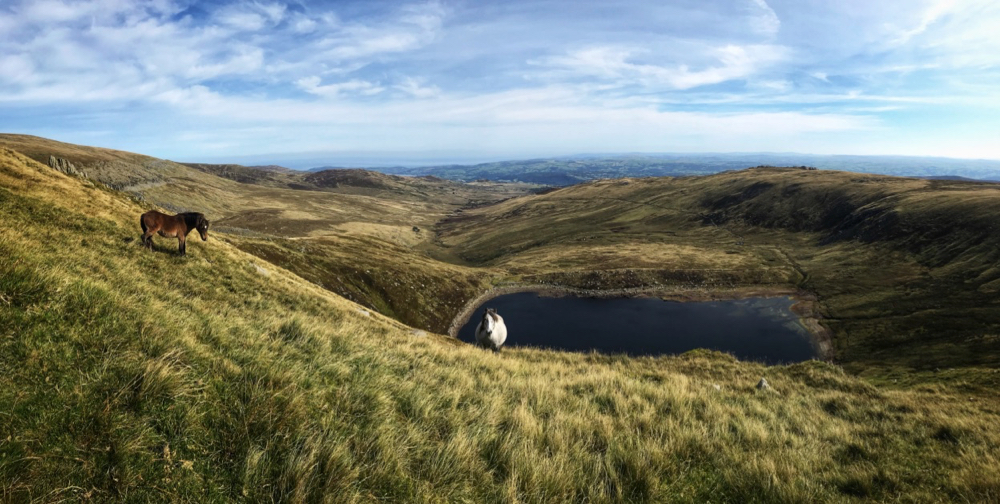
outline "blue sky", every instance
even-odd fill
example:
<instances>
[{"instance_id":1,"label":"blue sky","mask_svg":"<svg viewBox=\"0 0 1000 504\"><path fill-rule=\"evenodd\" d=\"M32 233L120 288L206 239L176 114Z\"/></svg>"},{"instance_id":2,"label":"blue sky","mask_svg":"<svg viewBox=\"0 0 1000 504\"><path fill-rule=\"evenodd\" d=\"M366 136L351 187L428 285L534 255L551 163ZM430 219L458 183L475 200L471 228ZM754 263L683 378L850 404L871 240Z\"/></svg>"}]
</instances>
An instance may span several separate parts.
<instances>
[{"instance_id":1,"label":"blue sky","mask_svg":"<svg viewBox=\"0 0 1000 504\"><path fill-rule=\"evenodd\" d=\"M179 160L272 159L386 159L483 160L604 152L796 152L826 154L888 154L1000 159L1000 3L993 0L851 0L515 1L355 2L128 0L3 0L0 4L0 131L33 134L71 142L116 148Z\"/></svg>"}]
</instances>

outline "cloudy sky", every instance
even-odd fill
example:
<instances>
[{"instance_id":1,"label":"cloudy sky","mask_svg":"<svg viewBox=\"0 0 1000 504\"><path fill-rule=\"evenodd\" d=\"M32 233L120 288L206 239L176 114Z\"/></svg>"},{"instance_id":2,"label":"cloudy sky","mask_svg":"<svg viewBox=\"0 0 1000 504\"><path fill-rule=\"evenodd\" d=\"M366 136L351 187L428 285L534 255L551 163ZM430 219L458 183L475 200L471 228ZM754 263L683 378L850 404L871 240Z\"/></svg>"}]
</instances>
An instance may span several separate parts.
<instances>
[{"instance_id":1,"label":"cloudy sky","mask_svg":"<svg viewBox=\"0 0 1000 504\"><path fill-rule=\"evenodd\" d=\"M331 159L491 159L610 152L791 152L830 154L898 154L1000 159L1000 3L995 0L872 0L484 1L363 1L1 0L0 5L0 131L33 134L70 142L117 148L178 160L220 160L267 153L277 160L298 152Z\"/></svg>"}]
</instances>

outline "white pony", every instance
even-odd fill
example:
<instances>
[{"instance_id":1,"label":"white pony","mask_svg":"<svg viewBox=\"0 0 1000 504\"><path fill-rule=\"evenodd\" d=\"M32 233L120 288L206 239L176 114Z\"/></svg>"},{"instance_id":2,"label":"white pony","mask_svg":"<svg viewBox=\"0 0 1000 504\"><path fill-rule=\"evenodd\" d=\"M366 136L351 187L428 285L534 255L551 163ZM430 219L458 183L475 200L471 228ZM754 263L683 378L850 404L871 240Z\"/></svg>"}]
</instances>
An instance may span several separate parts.
<instances>
[{"instance_id":1,"label":"white pony","mask_svg":"<svg viewBox=\"0 0 1000 504\"><path fill-rule=\"evenodd\" d=\"M487 308L484 313L482 320L475 330L476 340L479 346L493 350L495 352L499 352L507 337L507 330L503 318L497 314L495 309L491 308Z\"/></svg>"}]
</instances>

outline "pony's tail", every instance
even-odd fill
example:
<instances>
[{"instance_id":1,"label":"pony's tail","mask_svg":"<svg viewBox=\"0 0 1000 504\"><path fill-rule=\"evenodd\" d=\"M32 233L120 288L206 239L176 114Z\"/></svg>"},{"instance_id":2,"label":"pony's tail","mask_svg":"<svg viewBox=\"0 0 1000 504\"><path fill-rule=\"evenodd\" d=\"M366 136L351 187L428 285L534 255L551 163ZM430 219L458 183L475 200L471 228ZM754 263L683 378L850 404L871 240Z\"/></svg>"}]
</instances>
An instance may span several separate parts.
<instances>
[{"instance_id":1,"label":"pony's tail","mask_svg":"<svg viewBox=\"0 0 1000 504\"><path fill-rule=\"evenodd\" d=\"M140 216L140 225L144 235L146 235L145 234L147 230L147 226L144 221L144 216Z\"/></svg>"}]
</instances>

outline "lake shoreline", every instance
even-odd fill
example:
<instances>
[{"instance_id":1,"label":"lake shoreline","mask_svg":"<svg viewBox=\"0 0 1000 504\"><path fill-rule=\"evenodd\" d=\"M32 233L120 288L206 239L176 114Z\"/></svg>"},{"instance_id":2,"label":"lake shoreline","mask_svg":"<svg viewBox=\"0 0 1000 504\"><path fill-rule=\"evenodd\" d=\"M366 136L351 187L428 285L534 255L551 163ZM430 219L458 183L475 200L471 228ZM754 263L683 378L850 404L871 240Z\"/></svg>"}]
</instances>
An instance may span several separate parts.
<instances>
[{"instance_id":1,"label":"lake shoreline","mask_svg":"<svg viewBox=\"0 0 1000 504\"><path fill-rule=\"evenodd\" d=\"M549 284L511 284L492 288L467 302L462 309L452 320L446 333L450 336L457 339L459 330L466 324L477 308L490 299L510 294L533 292L546 297L627 298L654 297L665 301L686 302L695 302L735 300L757 297L763 298L788 297L794 301L791 310L810 334L822 361L831 361L835 359L832 332L821 324L816 295L810 292L789 287L754 287L706 290L677 290L666 288L584 289Z\"/></svg>"}]
</instances>

